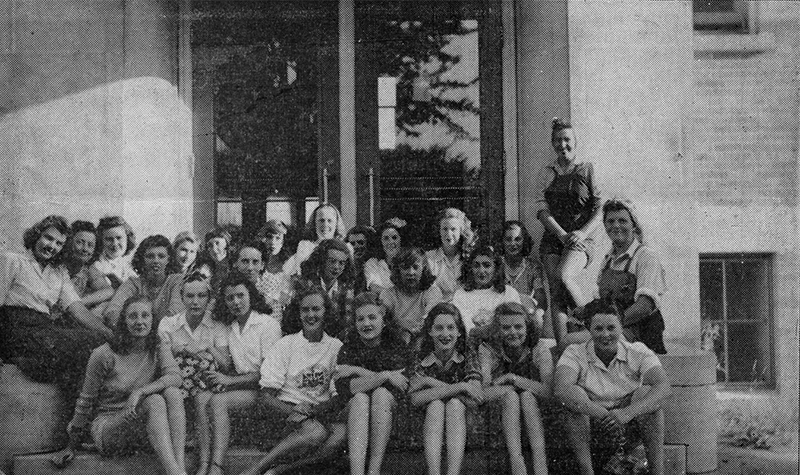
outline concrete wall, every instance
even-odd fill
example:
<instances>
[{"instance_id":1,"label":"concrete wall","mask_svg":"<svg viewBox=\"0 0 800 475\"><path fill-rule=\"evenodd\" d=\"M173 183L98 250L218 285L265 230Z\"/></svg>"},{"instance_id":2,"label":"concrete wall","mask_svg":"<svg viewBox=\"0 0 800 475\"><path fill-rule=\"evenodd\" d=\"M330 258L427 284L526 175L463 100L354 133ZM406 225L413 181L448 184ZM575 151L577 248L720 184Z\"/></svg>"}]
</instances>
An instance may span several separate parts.
<instances>
[{"instance_id":1,"label":"concrete wall","mask_svg":"<svg viewBox=\"0 0 800 475\"><path fill-rule=\"evenodd\" d=\"M691 89L692 36L690 3L685 1L666 2L629 0L609 1L568 1L570 98L572 118L578 134L578 152L583 159L593 161L603 190L607 196L626 195L636 202L646 234L646 240L659 251L666 269L669 289L663 303L667 339L698 345L700 332L698 280L697 203L693 193L694 179L691 149L687 139L686 127L691 111ZM589 274L596 275L598 261Z\"/></svg>"},{"instance_id":2,"label":"concrete wall","mask_svg":"<svg viewBox=\"0 0 800 475\"><path fill-rule=\"evenodd\" d=\"M759 1L755 12L757 31L749 35L695 35L693 77L695 93L692 127L696 152L697 192L701 219L699 252L747 252L770 253L773 257L773 310L775 353L775 378L779 393L797 403L798 373L798 282L800 278L798 263L798 132L800 125L800 105L798 101L798 70L800 63L800 4L795 2Z\"/></svg>"},{"instance_id":3,"label":"concrete wall","mask_svg":"<svg viewBox=\"0 0 800 475\"><path fill-rule=\"evenodd\" d=\"M0 148L3 152L3 166L0 170L0 246L19 247L23 229L47 214L62 213L70 219L87 218L95 220L105 214L123 214L141 237L157 231L173 236L179 230L188 229L192 221L192 165L189 111L178 98L176 84L176 6L167 0L0 0Z\"/></svg>"}]
</instances>

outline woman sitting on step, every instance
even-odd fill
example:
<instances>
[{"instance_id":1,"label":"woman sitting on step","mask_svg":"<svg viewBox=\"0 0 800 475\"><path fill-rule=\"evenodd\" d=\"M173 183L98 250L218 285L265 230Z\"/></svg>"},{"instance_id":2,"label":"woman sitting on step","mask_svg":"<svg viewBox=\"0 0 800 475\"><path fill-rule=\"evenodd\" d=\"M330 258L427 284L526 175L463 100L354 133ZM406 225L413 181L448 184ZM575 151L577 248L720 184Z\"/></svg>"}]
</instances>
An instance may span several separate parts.
<instances>
[{"instance_id":1,"label":"woman sitting on step","mask_svg":"<svg viewBox=\"0 0 800 475\"><path fill-rule=\"evenodd\" d=\"M74 416L68 426L69 446L51 456L52 462L60 468L70 462L84 434L90 433L99 452L103 455L112 455L131 451L148 438L165 472L170 475L185 475L184 449L185 439L185 415L182 396L180 391L181 375L168 346L159 345L153 318L152 303L144 296L140 295L125 301L112 341L95 349L90 357L81 394L75 407Z\"/></svg>"}]
</instances>

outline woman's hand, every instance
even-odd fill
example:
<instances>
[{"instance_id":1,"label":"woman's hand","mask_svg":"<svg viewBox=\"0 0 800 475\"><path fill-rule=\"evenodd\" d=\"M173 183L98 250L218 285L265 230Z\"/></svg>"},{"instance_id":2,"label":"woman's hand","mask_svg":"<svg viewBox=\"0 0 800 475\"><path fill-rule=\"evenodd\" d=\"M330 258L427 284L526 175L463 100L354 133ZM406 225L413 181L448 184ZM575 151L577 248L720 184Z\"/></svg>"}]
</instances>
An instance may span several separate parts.
<instances>
[{"instance_id":1,"label":"woman's hand","mask_svg":"<svg viewBox=\"0 0 800 475\"><path fill-rule=\"evenodd\" d=\"M386 372L386 379L389 383L397 388L402 391L406 391L408 388L409 382L407 377L402 374L402 370L398 370L396 371L392 371Z\"/></svg>"},{"instance_id":2,"label":"woman's hand","mask_svg":"<svg viewBox=\"0 0 800 475\"><path fill-rule=\"evenodd\" d=\"M311 417L313 414L313 409L311 405L307 403L303 402L295 405L292 411L295 413L308 417Z\"/></svg>"},{"instance_id":3,"label":"woman's hand","mask_svg":"<svg viewBox=\"0 0 800 475\"><path fill-rule=\"evenodd\" d=\"M132 419L136 417L137 413L137 408L141 399L143 395L141 391L137 389L131 392L127 400L124 408L123 413L126 419Z\"/></svg>"},{"instance_id":4,"label":"woman's hand","mask_svg":"<svg viewBox=\"0 0 800 475\"><path fill-rule=\"evenodd\" d=\"M470 382L465 381L460 383L459 384L463 393L468 396L478 404L482 404L485 398L484 390L479 386Z\"/></svg>"},{"instance_id":5,"label":"woman's hand","mask_svg":"<svg viewBox=\"0 0 800 475\"><path fill-rule=\"evenodd\" d=\"M495 386L505 385L516 386L516 382L517 376L511 372L506 374L502 375L492 381L492 385Z\"/></svg>"},{"instance_id":6,"label":"woman's hand","mask_svg":"<svg viewBox=\"0 0 800 475\"><path fill-rule=\"evenodd\" d=\"M68 447L52 454L51 453L50 460L51 462L56 468L61 469L65 468L75 457L74 450L70 447Z\"/></svg>"},{"instance_id":7,"label":"woman's hand","mask_svg":"<svg viewBox=\"0 0 800 475\"><path fill-rule=\"evenodd\" d=\"M233 379L229 376L219 372L215 371L207 371L206 376L213 384L217 384L225 387L229 386L233 383Z\"/></svg>"},{"instance_id":8,"label":"woman's hand","mask_svg":"<svg viewBox=\"0 0 800 475\"><path fill-rule=\"evenodd\" d=\"M617 428L622 429L626 423L630 421L623 409L613 409L608 411L604 417L599 420L601 428L607 431Z\"/></svg>"}]
</instances>

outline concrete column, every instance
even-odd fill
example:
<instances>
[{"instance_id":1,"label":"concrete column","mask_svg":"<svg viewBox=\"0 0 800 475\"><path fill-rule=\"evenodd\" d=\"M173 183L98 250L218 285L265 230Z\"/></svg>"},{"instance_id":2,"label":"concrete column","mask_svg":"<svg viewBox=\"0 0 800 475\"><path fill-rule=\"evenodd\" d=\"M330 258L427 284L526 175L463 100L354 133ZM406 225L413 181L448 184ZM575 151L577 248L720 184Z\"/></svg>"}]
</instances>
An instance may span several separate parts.
<instances>
[{"instance_id":1,"label":"concrete column","mask_svg":"<svg viewBox=\"0 0 800 475\"><path fill-rule=\"evenodd\" d=\"M691 3L687 1L661 2L641 2L637 0L599 1L568 2L570 92L572 116L578 135L578 144L581 156L594 162L599 181L607 196L622 193L632 198L638 206L648 240L662 255L669 290L662 302L667 338L698 346L700 334L698 263L698 222L691 145L687 143L687 130L692 109L692 26Z\"/></svg>"},{"instance_id":2,"label":"concrete column","mask_svg":"<svg viewBox=\"0 0 800 475\"><path fill-rule=\"evenodd\" d=\"M355 35L354 0L339 0L339 114L340 182L341 212L347 228L354 225L356 221L356 156L355 103Z\"/></svg>"},{"instance_id":3,"label":"concrete column","mask_svg":"<svg viewBox=\"0 0 800 475\"><path fill-rule=\"evenodd\" d=\"M166 234L170 239L179 231L193 228L193 159L191 145L191 110L181 99L177 88L178 42L178 3L167 0L126 0L124 14L124 47L125 53L124 78L119 87L122 134L122 150L123 172L120 178L124 214L141 236L154 233Z\"/></svg>"},{"instance_id":4,"label":"concrete column","mask_svg":"<svg viewBox=\"0 0 800 475\"><path fill-rule=\"evenodd\" d=\"M519 216L523 220L538 244L542 229L532 210L534 192L533 185L540 168L554 158L550 142L550 121L554 116L569 117L570 89L567 13L567 0L532 1L520 0L516 2L517 100L517 132L519 161Z\"/></svg>"}]
</instances>

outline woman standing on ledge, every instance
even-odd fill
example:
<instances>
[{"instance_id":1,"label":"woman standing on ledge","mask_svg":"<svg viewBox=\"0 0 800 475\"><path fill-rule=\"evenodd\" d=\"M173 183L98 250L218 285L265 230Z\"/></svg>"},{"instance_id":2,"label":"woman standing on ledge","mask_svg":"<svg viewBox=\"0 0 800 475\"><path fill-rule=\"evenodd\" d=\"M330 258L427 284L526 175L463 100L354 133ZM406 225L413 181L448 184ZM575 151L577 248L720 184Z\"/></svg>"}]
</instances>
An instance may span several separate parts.
<instances>
[{"instance_id":1,"label":"woman standing on ledge","mask_svg":"<svg viewBox=\"0 0 800 475\"><path fill-rule=\"evenodd\" d=\"M594 252L593 233L601 222L601 197L595 180L593 163L579 161L575 152L577 142L574 130L569 121L554 118L552 124L551 143L558 157L541 170L535 190L536 196L535 203L536 215L543 225L545 230L540 245L540 252L547 277L550 284L554 330L556 338L561 341L567 332L567 308L583 307L590 299L579 285L579 274L589 263Z\"/></svg>"}]
</instances>

